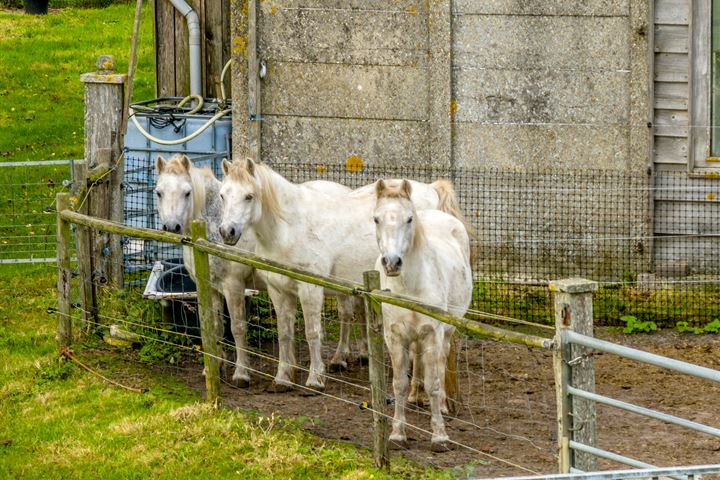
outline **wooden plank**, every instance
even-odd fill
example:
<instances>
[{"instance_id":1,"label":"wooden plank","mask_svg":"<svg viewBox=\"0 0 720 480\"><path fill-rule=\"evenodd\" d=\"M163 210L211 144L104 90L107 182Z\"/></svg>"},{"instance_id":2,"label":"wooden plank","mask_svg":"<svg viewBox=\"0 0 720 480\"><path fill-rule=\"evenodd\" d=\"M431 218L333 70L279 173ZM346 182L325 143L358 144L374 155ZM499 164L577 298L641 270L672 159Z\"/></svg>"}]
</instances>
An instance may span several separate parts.
<instances>
[{"instance_id":1,"label":"wooden plank","mask_svg":"<svg viewBox=\"0 0 720 480\"><path fill-rule=\"evenodd\" d=\"M611 16L629 16L629 0L596 0L574 1L570 2L566 0L538 0L528 1L506 0L454 0L454 13L459 14L525 15L536 16L540 15L557 16L590 16L594 17Z\"/></svg>"},{"instance_id":2,"label":"wooden plank","mask_svg":"<svg viewBox=\"0 0 720 480\"><path fill-rule=\"evenodd\" d=\"M176 56L175 47L175 36L174 9L168 0L154 0L155 12L155 28L156 62L155 66L156 74L156 92L159 97L172 96L176 95L175 68L175 60Z\"/></svg>"},{"instance_id":3,"label":"wooden plank","mask_svg":"<svg viewBox=\"0 0 720 480\"><path fill-rule=\"evenodd\" d=\"M688 110L689 102L689 88L688 83L684 82L679 83L661 82L655 82L654 86L655 88L654 109L681 110Z\"/></svg>"},{"instance_id":4,"label":"wooden plank","mask_svg":"<svg viewBox=\"0 0 720 480\"><path fill-rule=\"evenodd\" d=\"M660 137L656 137L655 142L655 152L654 161L655 163L678 164L686 165L688 158L688 142L686 138Z\"/></svg>"},{"instance_id":5,"label":"wooden plank","mask_svg":"<svg viewBox=\"0 0 720 480\"><path fill-rule=\"evenodd\" d=\"M259 73L258 45L259 29L257 16L258 12L257 0L248 0L248 44L247 48L248 82L248 103L249 117L250 121L249 126L248 145L251 157L258 163L261 158L261 143L262 125L261 121L262 107L262 94Z\"/></svg>"},{"instance_id":6,"label":"wooden plank","mask_svg":"<svg viewBox=\"0 0 720 480\"><path fill-rule=\"evenodd\" d=\"M575 170L585 168L591 163L593 169L615 169L619 170L627 168L627 154L629 147L629 138L627 128L622 125L575 126L569 125L489 125L464 123L455 125L454 146L455 164L460 167L476 168L480 167L514 171L520 169Z\"/></svg>"},{"instance_id":7,"label":"wooden plank","mask_svg":"<svg viewBox=\"0 0 720 480\"><path fill-rule=\"evenodd\" d=\"M708 202L717 203L720 198L720 178L711 179L707 178L689 178L686 174L670 173L666 173L662 172L655 176L655 187L654 196L657 201L674 201L697 202L703 203Z\"/></svg>"},{"instance_id":8,"label":"wooden plank","mask_svg":"<svg viewBox=\"0 0 720 480\"><path fill-rule=\"evenodd\" d=\"M78 285L80 300L82 307L80 314L81 324L84 328L88 328L93 322L97 321L97 309L95 284L92 280L94 270L93 266L91 232L87 227L78 226L76 230L76 251L78 274ZM87 214L90 200L87 196L87 181L88 175L86 162L82 160L73 163L73 188L70 194L77 198L78 205L75 209L78 213Z\"/></svg>"},{"instance_id":9,"label":"wooden plank","mask_svg":"<svg viewBox=\"0 0 720 480\"><path fill-rule=\"evenodd\" d=\"M665 82L688 82L690 74L690 70L689 55L681 53L657 53L655 56L655 63L654 80Z\"/></svg>"},{"instance_id":10,"label":"wooden plank","mask_svg":"<svg viewBox=\"0 0 720 480\"><path fill-rule=\"evenodd\" d=\"M701 273L705 275L713 275L720 274L720 265L717 259L717 253L720 249L720 239L716 238L661 238L655 240L655 250L654 255L656 264L667 262L687 262L690 273Z\"/></svg>"},{"instance_id":11,"label":"wooden plank","mask_svg":"<svg viewBox=\"0 0 720 480\"><path fill-rule=\"evenodd\" d=\"M365 300L366 324L368 343L369 367L369 378L371 386L371 403L373 411L373 452L375 468L389 468L388 417L385 413L386 409L386 397L387 393L383 331L382 305L367 296ZM365 271L363 277L365 290L369 292L380 289L380 274L376 271Z\"/></svg>"},{"instance_id":12,"label":"wooden plank","mask_svg":"<svg viewBox=\"0 0 720 480\"><path fill-rule=\"evenodd\" d=\"M458 68L557 69L570 69L596 71L601 70L627 70L629 66L629 50L628 19L624 17L568 17L469 15L454 18L453 47L454 63Z\"/></svg>"},{"instance_id":13,"label":"wooden plank","mask_svg":"<svg viewBox=\"0 0 720 480\"><path fill-rule=\"evenodd\" d=\"M655 135L658 136L684 137L688 138L689 123L688 112L683 110L670 110L656 109L654 112L654 121Z\"/></svg>"},{"instance_id":14,"label":"wooden plank","mask_svg":"<svg viewBox=\"0 0 720 480\"><path fill-rule=\"evenodd\" d=\"M428 31L427 16L405 11L394 12L353 10L301 10L278 8L269 2L262 2L259 20L261 34L259 48L261 57L281 61L324 63L339 63L373 65L417 65L425 62L428 46Z\"/></svg>"},{"instance_id":15,"label":"wooden plank","mask_svg":"<svg viewBox=\"0 0 720 480\"><path fill-rule=\"evenodd\" d=\"M690 6L691 0L655 0L655 11L654 22L655 24L678 25L688 25L690 21Z\"/></svg>"},{"instance_id":16,"label":"wooden plank","mask_svg":"<svg viewBox=\"0 0 720 480\"><path fill-rule=\"evenodd\" d=\"M320 10L328 11L349 10L354 10L388 12L393 12L404 11L422 14L426 13L426 2L419 2L416 0L393 0L390 2L387 0L284 0L281 2L263 2L271 4L266 8L271 8L275 5L275 11L286 10L296 10L308 12Z\"/></svg>"},{"instance_id":17,"label":"wooden plank","mask_svg":"<svg viewBox=\"0 0 720 480\"><path fill-rule=\"evenodd\" d=\"M262 95L263 112L270 114L327 117L419 120L427 120L428 88L423 69L409 67L365 66L327 64L300 64L268 62L268 75L264 80Z\"/></svg>"},{"instance_id":18,"label":"wooden plank","mask_svg":"<svg viewBox=\"0 0 720 480\"><path fill-rule=\"evenodd\" d=\"M184 96L188 95L190 91L189 84L189 60L188 29L184 17L175 10L173 14L174 20L175 56L174 60L175 64L175 95L180 96Z\"/></svg>"},{"instance_id":19,"label":"wooden plank","mask_svg":"<svg viewBox=\"0 0 720 480\"><path fill-rule=\"evenodd\" d=\"M230 47L231 43L231 27L230 22L231 18L230 7L231 3L230 0L220 0L222 7L222 39L221 43L222 51L222 58L221 63L223 68L231 58L231 51ZM225 84L225 91L228 98L232 98L232 92L231 69L226 73Z\"/></svg>"},{"instance_id":20,"label":"wooden plank","mask_svg":"<svg viewBox=\"0 0 720 480\"><path fill-rule=\"evenodd\" d=\"M610 124L627 122L629 113L628 72L589 72L582 75L572 71L520 70L487 70L481 75L474 71L459 69L455 71L455 99L457 103L456 120L460 122L541 123L573 123Z\"/></svg>"},{"instance_id":21,"label":"wooden plank","mask_svg":"<svg viewBox=\"0 0 720 480\"><path fill-rule=\"evenodd\" d=\"M223 31L224 27L223 2L217 1L207 1L205 4L203 33L204 37L205 53L203 65L204 65L205 91L207 96L211 96L216 98L220 98L220 77L222 69L224 65L223 56L223 42L229 39L229 37L223 37Z\"/></svg>"},{"instance_id":22,"label":"wooden plank","mask_svg":"<svg viewBox=\"0 0 720 480\"><path fill-rule=\"evenodd\" d=\"M713 200L702 203L698 202L689 203L680 201L656 201L657 219L655 225L655 234L691 235L720 234L720 202Z\"/></svg>"},{"instance_id":23,"label":"wooden plank","mask_svg":"<svg viewBox=\"0 0 720 480\"><path fill-rule=\"evenodd\" d=\"M689 49L689 28L685 25L655 25L655 42L654 51L658 53L688 53Z\"/></svg>"},{"instance_id":24,"label":"wooden plank","mask_svg":"<svg viewBox=\"0 0 720 480\"><path fill-rule=\"evenodd\" d=\"M373 165L411 165L424 164L430 161L426 122L320 118L286 117L272 117L266 115L263 125L262 140L262 160L269 163L300 163L343 164L351 156L357 156L365 163Z\"/></svg>"},{"instance_id":25,"label":"wooden plank","mask_svg":"<svg viewBox=\"0 0 720 480\"><path fill-rule=\"evenodd\" d=\"M711 85L711 28L710 30L711 4L710 0L696 0L692 2L691 18L690 91L690 102L689 109L691 126L688 166L688 171L692 172L694 168L706 166L705 158L710 154L710 138L711 112L710 108L712 96Z\"/></svg>"}]
</instances>

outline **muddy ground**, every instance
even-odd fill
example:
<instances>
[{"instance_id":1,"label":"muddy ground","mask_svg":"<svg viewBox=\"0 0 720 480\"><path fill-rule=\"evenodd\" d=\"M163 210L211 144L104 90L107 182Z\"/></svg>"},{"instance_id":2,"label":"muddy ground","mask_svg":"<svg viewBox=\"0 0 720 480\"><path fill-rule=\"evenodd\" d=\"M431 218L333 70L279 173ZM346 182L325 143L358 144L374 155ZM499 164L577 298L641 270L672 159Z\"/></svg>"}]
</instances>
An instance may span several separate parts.
<instances>
[{"instance_id":1,"label":"muddy ground","mask_svg":"<svg viewBox=\"0 0 720 480\"><path fill-rule=\"evenodd\" d=\"M447 419L448 433L453 440L464 446L445 453L431 453L428 434L409 429L409 448L401 450L394 449L391 455L401 455L427 466L456 468L457 474L484 477L556 472L556 411L551 352L491 341L461 339L459 343L460 351L459 382L463 403L455 417ZM326 395L309 396L300 390L284 393L267 393L270 378L256 375L251 388L243 390L224 385L222 395L228 406L254 410L267 414L276 413L286 417L306 417L305 428L322 437L348 441L363 447L371 446L372 414L359 408L360 402L369 400L367 367L352 364L347 372L327 382ZM715 426L720 428L720 385L629 361L607 354L595 354L597 393ZM673 466L720 462L720 439L603 406L598 406L598 446L658 466ZM668 330L649 335L625 335L614 330L602 329L595 334L600 338L720 370L720 337L711 335L695 336ZM184 367L179 371L188 383L200 389L204 383L197 364ZM427 410L415 408L408 416L408 422L425 430L431 430ZM254 358L252 367L274 375L275 363L267 359ZM599 466L603 469L624 467L601 459ZM299 358L303 365L308 364L306 351L301 346ZM329 360L332 346L328 346L324 357ZM304 384L305 376L300 371L299 381Z\"/></svg>"}]
</instances>

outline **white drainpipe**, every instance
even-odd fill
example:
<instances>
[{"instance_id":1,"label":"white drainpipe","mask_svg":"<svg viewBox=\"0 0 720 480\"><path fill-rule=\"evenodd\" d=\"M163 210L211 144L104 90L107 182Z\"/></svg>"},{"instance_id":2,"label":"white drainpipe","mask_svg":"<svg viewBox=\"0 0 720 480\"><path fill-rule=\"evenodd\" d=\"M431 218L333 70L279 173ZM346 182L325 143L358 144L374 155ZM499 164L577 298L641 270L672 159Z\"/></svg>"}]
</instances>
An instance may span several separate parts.
<instances>
[{"instance_id":1,"label":"white drainpipe","mask_svg":"<svg viewBox=\"0 0 720 480\"><path fill-rule=\"evenodd\" d=\"M189 57L190 79L190 94L202 96L201 54L200 33L200 27L198 15L185 0L169 0L171 3L186 20L188 26L189 36Z\"/></svg>"}]
</instances>

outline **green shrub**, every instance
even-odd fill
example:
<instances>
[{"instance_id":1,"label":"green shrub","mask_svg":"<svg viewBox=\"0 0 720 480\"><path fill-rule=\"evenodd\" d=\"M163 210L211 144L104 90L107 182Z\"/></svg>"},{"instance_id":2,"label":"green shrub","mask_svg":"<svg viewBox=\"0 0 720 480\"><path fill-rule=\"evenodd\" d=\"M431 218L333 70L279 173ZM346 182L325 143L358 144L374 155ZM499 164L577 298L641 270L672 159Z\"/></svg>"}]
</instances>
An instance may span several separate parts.
<instances>
[{"instance_id":1,"label":"green shrub","mask_svg":"<svg viewBox=\"0 0 720 480\"><path fill-rule=\"evenodd\" d=\"M657 324L653 321L642 321L638 320L636 316L630 315L626 315L621 317L620 316L620 320L626 323L626 327L623 330L623 332L628 334L637 333L650 333L657 330Z\"/></svg>"}]
</instances>

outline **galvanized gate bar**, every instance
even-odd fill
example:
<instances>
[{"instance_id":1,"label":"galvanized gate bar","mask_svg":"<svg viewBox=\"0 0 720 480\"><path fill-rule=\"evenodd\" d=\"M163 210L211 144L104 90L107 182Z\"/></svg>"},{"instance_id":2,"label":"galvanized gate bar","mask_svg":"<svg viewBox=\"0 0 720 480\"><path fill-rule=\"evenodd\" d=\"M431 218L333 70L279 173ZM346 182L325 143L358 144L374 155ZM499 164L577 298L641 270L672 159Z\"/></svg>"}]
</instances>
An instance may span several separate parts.
<instances>
[{"instance_id":1,"label":"galvanized gate bar","mask_svg":"<svg viewBox=\"0 0 720 480\"><path fill-rule=\"evenodd\" d=\"M567 474L531 476L503 477L499 477L505 480L608 480L629 479L652 478L678 476L696 476L720 473L720 464L708 465L681 467L674 467L650 469L642 469L610 470L602 472L577 473Z\"/></svg>"},{"instance_id":2,"label":"galvanized gate bar","mask_svg":"<svg viewBox=\"0 0 720 480\"><path fill-rule=\"evenodd\" d=\"M571 440L569 443L570 448L579 451L585 452L596 456L602 458L638 468L654 469L659 468L652 465L618 454L584 444Z\"/></svg>"},{"instance_id":3,"label":"galvanized gate bar","mask_svg":"<svg viewBox=\"0 0 720 480\"><path fill-rule=\"evenodd\" d=\"M692 421L639 406L587 391L570 386L566 389L569 394L597 402L663 421L681 426L714 436L720 437L720 429L712 427Z\"/></svg>"},{"instance_id":4,"label":"galvanized gate bar","mask_svg":"<svg viewBox=\"0 0 720 480\"><path fill-rule=\"evenodd\" d=\"M712 369L696 365L631 348L622 346L605 341L583 335L570 331L562 332L565 341L584 346L630 359L675 371L692 376L709 380L720 383L720 372Z\"/></svg>"}]
</instances>

